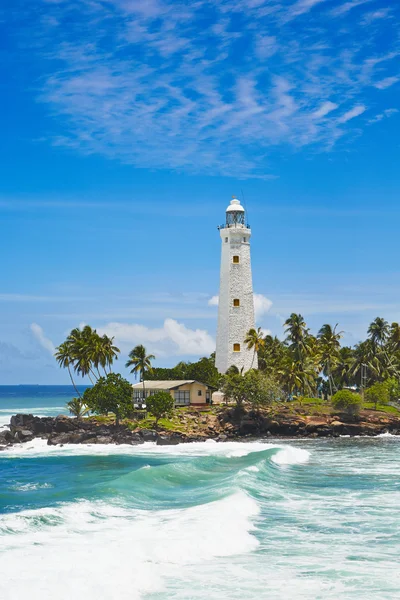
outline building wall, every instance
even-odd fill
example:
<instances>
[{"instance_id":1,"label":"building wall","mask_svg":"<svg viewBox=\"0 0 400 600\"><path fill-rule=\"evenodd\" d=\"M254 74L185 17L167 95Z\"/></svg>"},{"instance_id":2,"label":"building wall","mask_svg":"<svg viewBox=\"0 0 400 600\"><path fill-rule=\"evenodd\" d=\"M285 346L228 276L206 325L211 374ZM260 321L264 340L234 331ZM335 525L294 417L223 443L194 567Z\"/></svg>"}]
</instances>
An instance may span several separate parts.
<instances>
[{"instance_id":1,"label":"building wall","mask_svg":"<svg viewBox=\"0 0 400 600\"><path fill-rule=\"evenodd\" d=\"M257 368L257 357L252 350L247 350L244 341L248 330L255 327L254 306L251 266L250 245L251 229L239 226L220 230L222 244L221 257L220 289L219 300L216 357L216 366L220 373L225 373L228 368L233 365L237 366L239 370L243 368L244 372L253 367ZM240 352L235 352L232 347L236 343L240 343ZM234 307L232 301L236 298L240 300L240 307ZM233 255L239 255L239 264L233 264Z\"/></svg>"},{"instance_id":2,"label":"building wall","mask_svg":"<svg viewBox=\"0 0 400 600\"><path fill-rule=\"evenodd\" d=\"M203 384L197 383L187 384L183 385L178 388L181 391L190 391L190 400L191 404L206 404L206 396L207 386ZM198 391L202 392L201 396L198 395Z\"/></svg>"},{"instance_id":3,"label":"building wall","mask_svg":"<svg viewBox=\"0 0 400 600\"><path fill-rule=\"evenodd\" d=\"M190 384L181 385L177 390L182 391L190 391L190 403L195 405L198 404L206 404L206 397L207 387L205 384L197 383ZM152 390L151 386L151 382L148 382L146 386L146 398ZM141 400L142 388L140 388L139 392L139 396L136 400ZM169 391L172 397L174 397L174 393L176 390L168 390L168 389L164 391ZM202 392L201 396L197 395L200 390ZM154 392L160 391L161 390L155 389ZM135 388L134 391L135 392L138 388ZM135 393L134 398L135 400Z\"/></svg>"}]
</instances>

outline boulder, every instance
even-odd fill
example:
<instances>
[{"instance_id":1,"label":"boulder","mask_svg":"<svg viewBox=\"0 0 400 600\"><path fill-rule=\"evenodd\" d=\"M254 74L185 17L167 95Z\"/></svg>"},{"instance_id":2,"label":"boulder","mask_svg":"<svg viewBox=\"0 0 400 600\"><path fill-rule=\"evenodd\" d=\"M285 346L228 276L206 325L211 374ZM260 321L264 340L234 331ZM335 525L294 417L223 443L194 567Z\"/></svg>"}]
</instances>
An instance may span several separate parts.
<instances>
[{"instance_id":1,"label":"boulder","mask_svg":"<svg viewBox=\"0 0 400 600\"><path fill-rule=\"evenodd\" d=\"M157 438L157 445L176 445L183 441L178 435L174 434L159 434Z\"/></svg>"},{"instance_id":2,"label":"boulder","mask_svg":"<svg viewBox=\"0 0 400 600\"><path fill-rule=\"evenodd\" d=\"M4 445L12 443L14 440L15 442L13 434L8 430L3 430L5 431L0 432L0 445Z\"/></svg>"},{"instance_id":3,"label":"boulder","mask_svg":"<svg viewBox=\"0 0 400 600\"><path fill-rule=\"evenodd\" d=\"M67 417L60 416L55 418L54 422L53 431L57 433L65 433L74 431L79 428L79 425L75 419L71 419Z\"/></svg>"},{"instance_id":4,"label":"boulder","mask_svg":"<svg viewBox=\"0 0 400 600\"><path fill-rule=\"evenodd\" d=\"M17 429L14 436L17 441L20 442L24 442L31 441L34 437L34 436L33 432L27 429Z\"/></svg>"},{"instance_id":5,"label":"boulder","mask_svg":"<svg viewBox=\"0 0 400 600\"><path fill-rule=\"evenodd\" d=\"M47 444L51 446L59 445L62 444L75 443L79 443L78 441L72 442L71 441L71 435L67 433L63 433L65 434L51 435L48 439Z\"/></svg>"},{"instance_id":6,"label":"boulder","mask_svg":"<svg viewBox=\"0 0 400 600\"><path fill-rule=\"evenodd\" d=\"M254 434L258 433L260 429L258 421L256 419L249 417L246 416L241 419L239 428L240 432L241 435Z\"/></svg>"},{"instance_id":7,"label":"boulder","mask_svg":"<svg viewBox=\"0 0 400 600\"><path fill-rule=\"evenodd\" d=\"M109 444L113 443L113 439L109 436L103 435L97 437L97 443L100 444Z\"/></svg>"},{"instance_id":8,"label":"boulder","mask_svg":"<svg viewBox=\"0 0 400 600\"><path fill-rule=\"evenodd\" d=\"M25 414L19 413L17 414L12 416L10 420L10 427L13 428L18 428L16 427L22 428L26 427L36 418L31 414Z\"/></svg>"},{"instance_id":9,"label":"boulder","mask_svg":"<svg viewBox=\"0 0 400 600\"><path fill-rule=\"evenodd\" d=\"M140 431L140 435L144 441L156 441L158 436L158 433L155 431L153 430L143 429Z\"/></svg>"}]
</instances>

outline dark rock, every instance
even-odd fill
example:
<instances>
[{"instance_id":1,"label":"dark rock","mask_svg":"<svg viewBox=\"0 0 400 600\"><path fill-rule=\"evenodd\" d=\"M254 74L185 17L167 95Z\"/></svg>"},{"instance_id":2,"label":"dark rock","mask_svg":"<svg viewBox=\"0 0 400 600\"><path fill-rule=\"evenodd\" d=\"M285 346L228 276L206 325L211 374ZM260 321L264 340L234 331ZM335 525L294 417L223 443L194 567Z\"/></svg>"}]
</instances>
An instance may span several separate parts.
<instances>
[{"instance_id":1,"label":"dark rock","mask_svg":"<svg viewBox=\"0 0 400 600\"><path fill-rule=\"evenodd\" d=\"M181 437L179 437L175 434L159 434L157 438L157 445L176 445L182 442L183 441Z\"/></svg>"},{"instance_id":2,"label":"dark rock","mask_svg":"<svg viewBox=\"0 0 400 600\"><path fill-rule=\"evenodd\" d=\"M113 443L113 439L109 436L102 435L97 437L97 443L100 444L109 444Z\"/></svg>"},{"instance_id":3,"label":"dark rock","mask_svg":"<svg viewBox=\"0 0 400 600\"><path fill-rule=\"evenodd\" d=\"M32 431L25 429L17 429L14 436L17 441L20 442L24 442L31 441L34 437L34 435Z\"/></svg>"},{"instance_id":4,"label":"dark rock","mask_svg":"<svg viewBox=\"0 0 400 600\"><path fill-rule=\"evenodd\" d=\"M154 430L142 429L139 434L143 439L145 441L156 441L158 436L158 433L155 431Z\"/></svg>"},{"instance_id":5,"label":"dark rock","mask_svg":"<svg viewBox=\"0 0 400 600\"><path fill-rule=\"evenodd\" d=\"M66 433L74 431L79 427L77 421L69 418L63 417L57 417L54 422L53 431L57 433Z\"/></svg>"},{"instance_id":6,"label":"dark rock","mask_svg":"<svg viewBox=\"0 0 400 600\"><path fill-rule=\"evenodd\" d=\"M255 434L259 432L260 431L260 427L258 422L256 419L249 417L243 417L240 422L239 430L241 435Z\"/></svg>"},{"instance_id":7,"label":"dark rock","mask_svg":"<svg viewBox=\"0 0 400 600\"><path fill-rule=\"evenodd\" d=\"M70 435L66 433L62 434L56 435L51 435L48 439L47 444L51 446L70 443Z\"/></svg>"},{"instance_id":8,"label":"dark rock","mask_svg":"<svg viewBox=\"0 0 400 600\"><path fill-rule=\"evenodd\" d=\"M0 432L0 444L4 444L5 445L13 442L14 441L14 437L12 433L8 430L3 430L5 431Z\"/></svg>"},{"instance_id":9,"label":"dark rock","mask_svg":"<svg viewBox=\"0 0 400 600\"><path fill-rule=\"evenodd\" d=\"M35 417L31 414L23 414L19 413L17 414L12 416L10 420L10 427L15 428L19 427L22 428L26 427L32 422Z\"/></svg>"}]
</instances>

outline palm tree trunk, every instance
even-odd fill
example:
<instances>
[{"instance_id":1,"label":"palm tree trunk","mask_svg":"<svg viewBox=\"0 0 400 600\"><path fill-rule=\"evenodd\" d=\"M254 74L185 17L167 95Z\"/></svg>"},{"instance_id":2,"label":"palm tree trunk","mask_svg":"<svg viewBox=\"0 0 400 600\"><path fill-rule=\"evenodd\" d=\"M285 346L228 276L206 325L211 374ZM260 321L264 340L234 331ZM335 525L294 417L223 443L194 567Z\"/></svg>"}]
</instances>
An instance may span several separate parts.
<instances>
[{"instance_id":1,"label":"palm tree trunk","mask_svg":"<svg viewBox=\"0 0 400 600\"><path fill-rule=\"evenodd\" d=\"M141 372L141 377L143 385L143 404L145 404L145 386L144 373L144 369L142 369Z\"/></svg>"},{"instance_id":2,"label":"palm tree trunk","mask_svg":"<svg viewBox=\"0 0 400 600\"><path fill-rule=\"evenodd\" d=\"M90 372L91 372L97 383L98 379L96 375L92 369L90 367ZM90 380L91 379L90 376L89 372L88 375Z\"/></svg>"},{"instance_id":3,"label":"palm tree trunk","mask_svg":"<svg viewBox=\"0 0 400 600\"><path fill-rule=\"evenodd\" d=\"M81 398L81 395L78 389L77 388L72 376L69 365L67 366L68 370L71 381L74 388L79 397Z\"/></svg>"},{"instance_id":4,"label":"palm tree trunk","mask_svg":"<svg viewBox=\"0 0 400 600\"><path fill-rule=\"evenodd\" d=\"M254 349L253 356L251 365L250 369L254 368L253 367L254 362L255 358L256 351L254 347Z\"/></svg>"}]
</instances>

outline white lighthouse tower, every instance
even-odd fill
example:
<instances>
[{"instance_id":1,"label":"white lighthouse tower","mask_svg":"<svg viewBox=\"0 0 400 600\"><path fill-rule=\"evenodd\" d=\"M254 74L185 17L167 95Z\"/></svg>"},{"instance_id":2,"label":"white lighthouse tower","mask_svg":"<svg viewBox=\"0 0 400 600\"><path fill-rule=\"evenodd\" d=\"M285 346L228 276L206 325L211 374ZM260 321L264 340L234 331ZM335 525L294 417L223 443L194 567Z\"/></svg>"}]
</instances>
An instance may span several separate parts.
<instances>
[{"instance_id":1,"label":"white lighthouse tower","mask_svg":"<svg viewBox=\"0 0 400 600\"><path fill-rule=\"evenodd\" d=\"M217 339L215 364L220 373L225 373L230 366L234 365L245 372L251 368L258 368L257 357L254 353L253 349L249 350L244 342L247 333L251 328L255 328L254 304L250 252L250 244L251 230L245 219L245 210L237 199L233 198L226 211L226 223L219 228L222 242L219 303Z\"/></svg>"}]
</instances>

